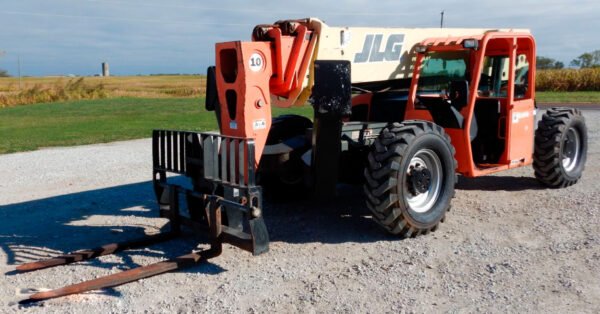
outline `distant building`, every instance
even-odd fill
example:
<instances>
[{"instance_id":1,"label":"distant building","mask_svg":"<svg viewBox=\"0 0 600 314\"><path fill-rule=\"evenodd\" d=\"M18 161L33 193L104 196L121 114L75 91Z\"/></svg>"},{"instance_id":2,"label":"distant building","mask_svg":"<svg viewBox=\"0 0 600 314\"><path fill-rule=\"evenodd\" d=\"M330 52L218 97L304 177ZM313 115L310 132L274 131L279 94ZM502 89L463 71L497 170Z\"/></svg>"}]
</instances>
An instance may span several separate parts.
<instances>
[{"instance_id":1,"label":"distant building","mask_svg":"<svg viewBox=\"0 0 600 314\"><path fill-rule=\"evenodd\" d=\"M109 69L109 64L107 62L103 62L102 65L102 75L103 77L107 77L110 76Z\"/></svg>"}]
</instances>

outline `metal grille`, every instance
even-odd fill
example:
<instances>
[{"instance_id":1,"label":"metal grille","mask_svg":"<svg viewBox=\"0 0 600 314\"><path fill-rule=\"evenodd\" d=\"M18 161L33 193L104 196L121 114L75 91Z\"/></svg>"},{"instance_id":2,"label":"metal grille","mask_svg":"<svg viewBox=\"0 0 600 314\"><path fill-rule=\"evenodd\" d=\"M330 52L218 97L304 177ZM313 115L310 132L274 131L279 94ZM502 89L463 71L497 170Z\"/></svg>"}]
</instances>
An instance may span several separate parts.
<instances>
[{"instance_id":1,"label":"metal grille","mask_svg":"<svg viewBox=\"0 0 600 314\"><path fill-rule=\"evenodd\" d=\"M218 134L206 133L201 133L204 161L204 178L218 182L241 186L255 186L255 163L254 140L234 137L223 136Z\"/></svg>"},{"instance_id":2,"label":"metal grille","mask_svg":"<svg viewBox=\"0 0 600 314\"><path fill-rule=\"evenodd\" d=\"M153 130L153 162L155 170L171 172L188 175L188 171L191 163L199 162L202 166L204 178L219 183L223 183L242 187L255 185L255 155L254 140L236 137L226 136L215 133L204 133L181 131ZM202 152L202 156L195 156L198 152Z\"/></svg>"},{"instance_id":3,"label":"metal grille","mask_svg":"<svg viewBox=\"0 0 600 314\"><path fill-rule=\"evenodd\" d=\"M155 169L182 174L186 173L186 149L190 140L189 137L195 133L187 132L163 130L153 130L153 164Z\"/></svg>"}]
</instances>

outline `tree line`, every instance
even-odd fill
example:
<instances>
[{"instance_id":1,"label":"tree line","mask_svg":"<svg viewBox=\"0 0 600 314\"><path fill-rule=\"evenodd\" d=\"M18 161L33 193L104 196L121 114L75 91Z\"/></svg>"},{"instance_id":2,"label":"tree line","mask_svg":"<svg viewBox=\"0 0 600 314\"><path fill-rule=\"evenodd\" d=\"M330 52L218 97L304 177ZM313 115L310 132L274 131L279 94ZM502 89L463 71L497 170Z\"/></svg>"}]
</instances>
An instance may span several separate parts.
<instances>
[{"instance_id":1,"label":"tree line","mask_svg":"<svg viewBox=\"0 0 600 314\"><path fill-rule=\"evenodd\" d=\"M594 50L596 51L588 52L584 53L579 56L571 61L569 65L573 67L577 67L581 69L586 68L591 68L600 67L600 50ZM540 56L536 56L536 69L561 69L565 66L563 62L555 60L556 59Z\"/></svg>"}]
</instances>

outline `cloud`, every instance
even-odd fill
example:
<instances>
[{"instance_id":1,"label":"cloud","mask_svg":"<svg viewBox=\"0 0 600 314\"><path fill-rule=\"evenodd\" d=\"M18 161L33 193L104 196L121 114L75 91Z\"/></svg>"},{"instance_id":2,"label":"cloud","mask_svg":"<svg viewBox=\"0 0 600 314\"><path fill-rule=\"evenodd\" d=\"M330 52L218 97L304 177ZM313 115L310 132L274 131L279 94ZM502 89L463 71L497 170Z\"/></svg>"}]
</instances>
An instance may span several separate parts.
<instances>
[{"instance_id":1,"label":"cloud","mask_svg":"<svg viewBox=\"0 0 600 314\"><path fill-rule=\"evenodd\" d=\"M226 0L210 3L187 0L172 1L78 0L24 0L5 3L0 10L2 29L0 33L0 50L5 50L8 54L0 59L0 67L16 73L16 58L21 55L24 75L43 75L72 73L85 75L99 73L102 60L111 63L111 72L119 74L180 73L198 73L214 62L214 42L233 40L248 40L254 25L282 19L314 16L336 26L405 27L438 27L441 10L445 11L445 26L454 27L530 28L537 38L538 54L562 60L566 63L583 52L600 49L600 44L595 33L600 27L600 20L595 16L600 10L600 2L587 0L579 1L554 0L544 1L516 0L477 2L461 0L452 2L433 0L427 2L373 1L358 0L331 2L312 0L300 2L276 1L242 1Z\"/></svg>"}]
</instances>

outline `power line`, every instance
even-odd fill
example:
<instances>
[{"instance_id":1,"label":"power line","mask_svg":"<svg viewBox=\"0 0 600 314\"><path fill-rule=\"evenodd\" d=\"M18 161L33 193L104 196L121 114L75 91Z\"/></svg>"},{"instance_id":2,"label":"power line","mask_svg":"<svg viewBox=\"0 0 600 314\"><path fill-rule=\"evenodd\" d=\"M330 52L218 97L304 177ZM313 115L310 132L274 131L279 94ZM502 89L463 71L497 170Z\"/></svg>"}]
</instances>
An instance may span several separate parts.
<instances>
[{"instance_id":1,"label":"power line","mask_svg":"<svg viewBox=\"0 0 600 314\"><path fill-rule=\"evenodd\" d=\"M266 10L263 8L250 8L237 6L232 8L220 7L214 7L191 5L185 5L163 4L158 3L136 2L113 0L82 0L86 2L101 4L120 4L129 6L142 7L169 8L180 9L184 9L188 10L193 9L208 11L238 12L265 13L274 14L273 10ZM390 16L395 17L408 16L412 16L415 14L407 13L399 13L397 12L393 13L371 12L328 12L323 16ZM306 15L310 10L304 11L276 11L277 15ZM81 3L83 1L79 0L75 2Z\"/></svg>"},{"instance_id":2,"label":"power line","mask_svg":"<svg viewBox=\"0 0 600 314\"><path fill-rule=\"evenodd\" d=\"M16 11L0 11L0 14L19 15L31 16L46 17L53 17L85 19L108 20L130 21L145 22L157 23L162 24L178 24L199 25L222 26L253 26L253 24L245 23L234 23L212 22L195 22L183 21L161 20L150 19L130 18L111 17L103 16L72 15L59 14L43 13L24 12Z\"/></svg>"},{"instance_id":3,"label":"power line","mask_svg":"<svg viewBox=\"0 0 600 314\"><path fill-rule=\"evenodd\" d=\"M139 2L131 3L133 2L114 0L84 0L88 2L99 3L109 3L140 6L166 8L195 9L210 11L239 12L267 12L271 14L272 12L263 8L251 8L237 7L233 8L217 7L195 6L166 4ZM410 16L415 15L410 13L398 13L362 12L328 12L324 15L331 16L404 16ZM307 13L307 11L277 11L277 14L302 15Z\"/></svg>"},{"instance_id":4,"label":"power line","mask_svg":"<svg viewBox=\"0 0 600 314\"><path fill-rule=\"evenodd\" d=\"M128 18L105 16L75 15L30 12L16 11L0 11L0 14L17 15L27 16L50 17L84 19L107 20L131 22L142 22L162 24L172 24L210 26L255 26L255 24L247 23L237 23L215 22L178 21L170 20L143 19L141 18ZM363 15L367 16L371 15L374 16L379 15L400 16L397 14L386 14L364 13L327 13L330 15ZM204 8L210 10L225 10L217 8ZM298 13L286 12L281 14L300 14ZM245 11L241 9L236 10L226 10L228 11ZM92 0L88 0L91 2L96 2ZM254 9L248 9L249 12Z\"/></svg>"}]
</instances>

